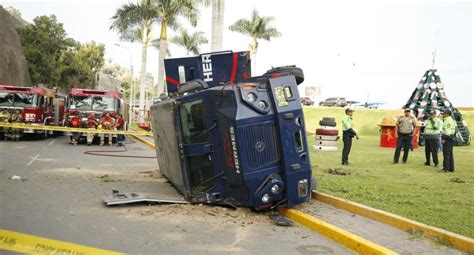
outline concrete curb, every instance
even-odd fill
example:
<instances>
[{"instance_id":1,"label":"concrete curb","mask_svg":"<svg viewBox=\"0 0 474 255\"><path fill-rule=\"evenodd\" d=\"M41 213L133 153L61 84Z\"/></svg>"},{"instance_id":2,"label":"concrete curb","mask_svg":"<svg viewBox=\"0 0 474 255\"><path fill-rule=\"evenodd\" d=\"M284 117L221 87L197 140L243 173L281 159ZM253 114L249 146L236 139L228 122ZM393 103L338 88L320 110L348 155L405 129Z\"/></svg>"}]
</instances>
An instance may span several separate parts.
<instances>
[{"instance_id":1,"label":"concrete curb","mask_svg":"<svg viewBox=\"0 0 474 255\"><path fill-rule=\"evenodd\" d=\"M398 253L367 240L360 237L342 229L316 218L293 209L284 208L280 208L279 212L283 215L306 227L323 235L360 254L398 254Z\"/></svg>"},{"instance_id":2,"label":"concrete curb","mask_svg":"<svg viewBox=\"0 0 474 255\"><path fill-rule=\"evenodd\" d=\"M469 238L452 232L431 226L408 219L394 214L360 204L319 192L313 191L313 198L317 200L334 206L386 224L404 230L410 230L423 231L423 234L431 238L437 238L441 240L446 241L453 245L456 249L468 252L474 252L474 239Z\"/></svg>"},{"instance_id":3,"label":"concrete curb","mask_svg":"<svg viewBox=\"0 0 474 255\"><path fill-rule=\"evenodd\" d=\"M153 149L155 149L155 147L154 143L151 142L141 137L134 135L130 135L133 137L146 145Z\"/></svg>"}]
</instances>

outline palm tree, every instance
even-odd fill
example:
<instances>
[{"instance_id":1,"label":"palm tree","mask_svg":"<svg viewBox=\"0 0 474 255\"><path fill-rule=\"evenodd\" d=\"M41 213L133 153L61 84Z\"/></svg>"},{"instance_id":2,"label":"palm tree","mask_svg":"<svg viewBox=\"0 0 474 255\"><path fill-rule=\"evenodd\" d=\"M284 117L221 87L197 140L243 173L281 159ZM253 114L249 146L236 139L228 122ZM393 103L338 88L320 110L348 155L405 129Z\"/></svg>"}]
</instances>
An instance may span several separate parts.
<instances>
[{"instance_id":1,"label":"palm tree","mask_svg":"<svg viewBox=\"0 0 474 255\"><path fill-rule=\"evenodd\" d=\"M223 39L224 17L225 0L212 0L212 19L211 42L211 51L221 51L222 49Z\"/></svg>"},{"instance_id":2,"label":"palm tree","mask_svg":"<svg viewBox=\"0 0 474 255\"><path fill-rule=\"evenodd\" d=\"M142 43L141 65L140 80L140 92L139 109L142 110L145 106L144 102L145 100L145 81L147 58L147 53L148 45L152 37L151 34L152 24L157 21L158 14L156 6L152 0L143 0L138 3L130 3L122 5L119 9L117 9L115 14L112 18L112 24L110 28L112 30L116 30L120 36L120 40L132 42L139 41Z\"/></svg>"},{"instance_id":3,"label":"palm tree","mask_svg":"<svg viewBox=\"0 0 474 255\"><path fill-rule=\"evenodd\" d=\"M228 28L232 31L238 32L251 37L252 40L249 46L250 53L254 55L253 60L253 73L255 73L256 67L256 56L258 45L258 39L263 39L269 41L273 37L278 37L282 34L269 24L274 20L274 17L269 16L267 17L258 15L258 10L254 9L251 16L250 20L245 19L241 19L237 21L232 25Z\"/></svg>"},{"instance_id":4,"label":"palm tree","mask_svg":"<svg viewBox=\"0 0 474 255\"><path fill-rule=\"evenodd\" d=\"M164 58L167 51L167 30L169 26L173 29L178 29L177 17L182 17L188 20L192 24L190 25L196 26L199 14L197 7L200 1L190 0L154 0L154 2L157 6L159 20L161 24L159 55L158 86L158 95L165 91L164 86Z\"/></svg>"},{"instance_id":5,"label":"palm tree","mask_svg":"<svg viewBox=\"0 0 474 255\"><path fill-rule=\"evenodd\" d=\"M199 51L199 47L201 44L205 44L209 42L208 41L203 32L194 32L193 34L189 34L187 30L182 28L180 30L180 34L181 35L172 37L169 41L173 43L184 48L186 52L185 56L189 56L189 53L194 53L192 54L198 55L200 50Z\"/></svg>"}]
</instances>

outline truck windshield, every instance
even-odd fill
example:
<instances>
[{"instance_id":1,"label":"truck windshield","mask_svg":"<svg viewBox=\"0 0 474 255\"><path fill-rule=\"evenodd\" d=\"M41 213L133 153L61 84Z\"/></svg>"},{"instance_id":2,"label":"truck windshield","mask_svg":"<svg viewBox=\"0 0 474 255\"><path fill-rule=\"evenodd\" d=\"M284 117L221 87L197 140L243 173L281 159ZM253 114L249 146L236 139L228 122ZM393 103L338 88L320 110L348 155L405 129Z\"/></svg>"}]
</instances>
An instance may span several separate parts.
<instances>
[{"instance_id":1,"label":"truck windshield","mask_svg":"<svg viewBox=\"0 0 474 255\"><path fill-rule=\"evenodd\" d=\"M92 97L88 96L73 96L70 104L70 108L74 108L80 110L80 109L84 110L88 110L92 108Z\"/></svg>"},{"instance_id":2,"label":"truck windshield","mask_svg":"<svg viewBox=\"0 0 474 255\"><path fill-rule=\"evenodd\" d=\"M111 111L115 111L115 102L114 98L110 97L96 96L73 96L71 101L70 104L70 108L74 108L78 110L90 110Z\"/></svg>"},{"instance_id":3,"label":"truck windshield","mask_svg":"<svg viewBox=\"0 0 474 255\"><path fill-rule=\"evenodd\" d=\"M109 97L95 96L93 98L93 110L110 111L115 111L115 102L114 98Z\"/></svg>"},{"instance_id":4,"label":"truck windshield","mask_svg":"<svg viewBox=\"0 0 474 255\"><path fill-rule=\"evenodd\" d=\"M26 107L36 107L38 103L38 96L33 94L17 93L13 93L3 92L1 93L0 94L0 106L5 106Z\"/></svg>"},{"instance_id":5,"label":"truck windshield","mask_svg":"<svg viewBox=\"0 0 474 255\"><path fill-rule=\"evenodd\" d=\"M13 106L13 95L10 93L6 93L2 92L1 94L0 92L0 106Z\"/></svg>"}]
</instances>

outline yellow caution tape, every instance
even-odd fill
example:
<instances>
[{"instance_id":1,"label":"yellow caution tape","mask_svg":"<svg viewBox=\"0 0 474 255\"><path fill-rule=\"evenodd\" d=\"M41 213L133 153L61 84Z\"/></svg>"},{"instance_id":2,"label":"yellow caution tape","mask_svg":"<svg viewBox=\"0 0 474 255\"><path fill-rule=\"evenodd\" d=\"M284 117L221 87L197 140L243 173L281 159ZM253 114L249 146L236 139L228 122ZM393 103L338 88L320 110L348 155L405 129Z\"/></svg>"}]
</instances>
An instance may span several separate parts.
<instances>
[{"instance_id":1,"label":"yellow caution tape","mask_svg":"<svg viewBox=\"0 0 474 255\"><path fill-rule=\"evenodd\" d=\"M141 131L137 130L133 131L115 130L110 130L90 128L77 128L57 126L53 126L38 124L11 123L0 122L0 127L12 128L19 129L40 130L51 131L74 132L90 133L107 134L111 134L134 135L153 135L153 133L148 131Z\"/></svg>"},{"instance_id":2,"label":"yellow caution tape","mask_svg":"<svg viewBox=\"0 0 474 255\"><path fill-rule=\"evenodd\" d=\"M0 229L0 250L5 250L27 254L50 255L54 255L58 254L65 255L110 255L125 254L122 253L75 244L66 242L49 239L2 229Z\"/></svg>"}]
</instances>

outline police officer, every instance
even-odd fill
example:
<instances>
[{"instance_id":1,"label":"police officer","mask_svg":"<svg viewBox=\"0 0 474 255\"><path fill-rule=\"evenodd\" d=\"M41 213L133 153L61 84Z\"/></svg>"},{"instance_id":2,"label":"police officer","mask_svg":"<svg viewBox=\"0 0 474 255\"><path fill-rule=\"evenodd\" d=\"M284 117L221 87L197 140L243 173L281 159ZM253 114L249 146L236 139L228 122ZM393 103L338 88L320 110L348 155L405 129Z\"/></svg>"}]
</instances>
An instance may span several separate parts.
<instances>
[{"instance_id":1,"label":"police officer","mask_svg":"<svg viewBox=\"0 0 474 255\"><path fill-rule=\"evenodd\" d=\"M353 128L352 122L352 118L354 110L350 108L345 109L345 114L346 114L343 118L342 122L343 134L343 145L344 145L342 153L342 164L345 165L349 165L349 154L351 149L352 143L352 138L355 136L357 140L359 137Z\"/></svg>"},{"instance_id":2,"label":"police officer","mask_svg":"<svg viewBox=\"0 0 474 255\"><path fill-rule=\"evenodd\" d=\"M449 110L445 110L443 113L443 118L444 118L442 138L443 148L443 166L442 171L445 173L450 172L454 172L454 163L453 150L454 140L456 129L456 123L452 116L452 112Z\"/></svg>"},{"instance_id":3,"label":"police officer","mask_svg":"<svg viewBox=\"0 0 474 255\"><path fill-rule=\"evenodd\" d=\"M0 122L5 122L5 123L9 122L11 116L7 109L3 109L0 113ZM9 136L9 131L8 133L9 128L5 127L4 127L0 129L2 129L4 134L4 140L7 141Z\"/></svg>"},{"instance_id":4,"label":"police officer","mask_svg":"<svg viewBox=\"0 0 474 255\"><path fill-rule=\"evenodd\" d=\"M442 124L441 120L436 116L436 113L433 109L430 113L429 119L425 123L425 127L423 132L425 144L425 156L426 160L424 165L429 166L430 164L430 158L432 155L435 168L438 166L438 153L440 133L440 128Z\"/></svg>"},{"instance_id":5,"label":"police officer","mask_svg":"<svg viewBox=\"0 0 474 255\"><path fill-rule=\"evenodd\" d=\"M416 120L411 114L411 110L407 108L404 111L404 116L400 116L397 121L395 130L395 134L397 138L397 146L395 151L394 158L392 163L397 164L399 160L400 154L402 146L404 150L403 159L403 164L407 162L410 146L412 140L416 130L416 124L417 126Z\"/></svg>"}]
</instances>

